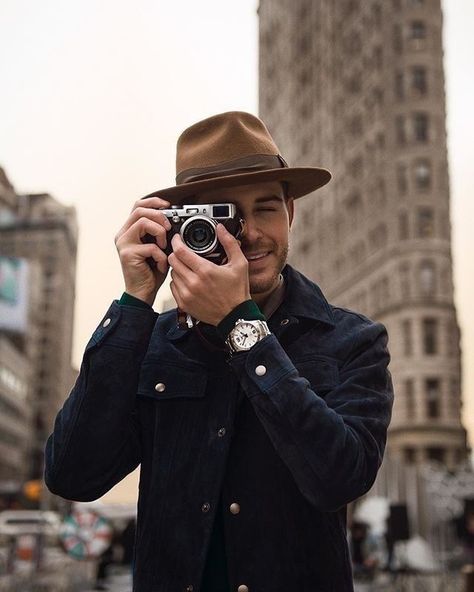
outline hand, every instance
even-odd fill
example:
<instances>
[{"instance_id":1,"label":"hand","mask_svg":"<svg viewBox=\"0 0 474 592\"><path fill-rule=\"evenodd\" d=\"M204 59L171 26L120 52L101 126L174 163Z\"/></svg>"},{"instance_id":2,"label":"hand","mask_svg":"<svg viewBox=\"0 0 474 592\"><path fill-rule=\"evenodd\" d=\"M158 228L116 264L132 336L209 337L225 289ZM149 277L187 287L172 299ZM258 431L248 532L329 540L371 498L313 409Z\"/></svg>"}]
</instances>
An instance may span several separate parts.
<instances>
[{"instance_id":1,"label":"hand","mask_svg":"<svg viewBox=\"0 0 474 592\"><path fill-rule=\"evenodd\" d=\"M186 246L179 235L175 234L172 240L173 251L168 258L169 265L172 267L170 288L179 308L196 319L215 326L230 312L238 305L250 298L250 294L248 274L248 263L240 248L239 242L226 229L221 223L216 228L217 237L224 248L227 256L227 263L223 265L218 265L198 255Z\"/></svg>"},{"instance_id":2,"label":"hand","mask_svg":"<svg viewBox=\"0 0 474 592\"><path fill-rule=\"evenodd\" d=\"M170 207L170 203L157 197L151 197L138 200L134 205L131 212L124 225L115 236L115 243L121 263L126 292L146 302L152 306L158 291L165 279L169 268L166 255L163 251L166 247L166 233L171 227L167 218L158 208ZM147 233L155 237L157 243L143 244L141 238ZM157 265L152 269L146 259L151 257Z\"/></svg>"}]
</instances>

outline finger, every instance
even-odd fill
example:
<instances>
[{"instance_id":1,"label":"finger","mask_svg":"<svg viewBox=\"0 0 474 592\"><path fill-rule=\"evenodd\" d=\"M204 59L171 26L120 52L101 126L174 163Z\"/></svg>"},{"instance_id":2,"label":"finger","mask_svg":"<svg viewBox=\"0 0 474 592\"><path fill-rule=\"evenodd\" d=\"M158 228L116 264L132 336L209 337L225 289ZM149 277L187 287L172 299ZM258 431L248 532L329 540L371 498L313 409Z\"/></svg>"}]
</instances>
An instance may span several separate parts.
<instances>
[{"instance_id":1,"label":"finger","mask_svg":"<svg viewBox=\"0 0 474 592\"><path fill-rule=\"evenodd\" d=\"M116 239L126 232L134 223L142 218L149 219L158 223L162 225L167 230L171 230L171 225L168 219L162 211L152 208L137 207L139 208L134 209L127 219L125 223L117 235Z\"/></svg>"},{"instance_id":2,"label":"finger","mask_svg":"<svg viewBox=\"0 0 474 592\"><path fill-rule=\"evenodd\" d=\"M179 259L173 251L168 257L168 262L172 269L176 271L176 273L183 278L186 278L190 274L194 274L195 272Z\"/></svg>"},{"instance_id":3,"label":"finger","mask_svg":"<svg viewBox=\"0 0 474 592\"><path fill-rule=\"evenodd\" d=\"M158 223L152 221L147 218L139 218L116 242L117 245L121 243L126 244L140 244L142 238L147 234L149 234L155 238L156 242L162 249L166 249L167 237L166 229Z\"/></svg>"},{"instance_id":4,"label":"finger","mask_svg":"<svg viewBox=\"0 0 474 592\"><path fill-rule=\"evenodd\" d=\"M170 207L170 202L161 198L155 196L153 197L147 197L137 200L132 208L131 212L133 212L136 208L140 207L155 208L157 209Z\"/></svg>"},{"instance_id":5,"label":"finger","mask_svg":"<svg viewBox=\"0 0 474 592\"><path fill-rule=\"evenodd\" d=\"M228 262L230 262L234 259L243 257L239 241L226 229L224 225L219 223L216 229L217 236L225 251L227 256Z\"/></svg>"},{"instance_id":6,"label":"finger","mask_svg":"<svg viewBox=\"0 0 474 592\"><path fill-rule=\"evenodd\" d=\"M171 243L173 251L175 255L183 264L196 273L204 266L209 263L209 262L198 255L188 248L182 240L180 234L175 234L172 239Z\"/></svg>"},{"instance_id":7,"label":"finger","mask_svg":"<svg viewBox=\"0 0 474 592\"><path fill-rule=\"evenodd\" d=\"M179 288L178 287L174 281L170 281L170 289L178 307L182 310L184 310L184 305Z\"/></svg>"},{"instance_id":8,"label":"finger","mask_svg":"<svg viewBox=\"0 0 474 592\"><path fill-rule=\"evenodd\" d=\"M171 273L171 277L172 279L181 291L185 288L186 283L186 279L183 275L178 272L173 268L172 267Z\"/></svg>"},{"instance_id":9,"label":"finger","mask_svg":"<svg viewBox=\"0 0 474 592\"><path fill-rule=\"evenodd\" d=\"M133 263L135 261L142 261L151 258L156 262L156 266L159 271L164 274L166 273L169 268L166 254L154 243L147 243L149 244L132 245L119 249L120 260L125 264Z\"/></svg>"}]
</instances>

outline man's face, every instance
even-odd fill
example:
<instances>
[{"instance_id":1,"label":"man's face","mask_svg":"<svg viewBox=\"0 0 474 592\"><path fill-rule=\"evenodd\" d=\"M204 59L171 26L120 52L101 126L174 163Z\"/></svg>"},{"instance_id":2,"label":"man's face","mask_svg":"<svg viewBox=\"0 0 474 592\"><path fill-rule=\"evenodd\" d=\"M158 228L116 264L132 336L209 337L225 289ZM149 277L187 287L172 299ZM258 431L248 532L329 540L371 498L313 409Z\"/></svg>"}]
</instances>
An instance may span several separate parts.
<instances>
[{"instance_id":1,"label":"man's face","mask_svg":"<svg viewBox=\"0 0 474 592\"><path fill-rule=\"evenodd\" d=\"M238 186L231 188L218 189L201 193L192 201L199 204L208 203L234 203L240 211L245 222L241 240L241 248L249 263L249 280L251 297L259 304L263 304L268 296L278 284L279 275L286 263L288 253L289 231L293 219L294 205L292 198L285 199L283 189L279 182L267 182L253 185Z\"/></svg>"}]
</instances>

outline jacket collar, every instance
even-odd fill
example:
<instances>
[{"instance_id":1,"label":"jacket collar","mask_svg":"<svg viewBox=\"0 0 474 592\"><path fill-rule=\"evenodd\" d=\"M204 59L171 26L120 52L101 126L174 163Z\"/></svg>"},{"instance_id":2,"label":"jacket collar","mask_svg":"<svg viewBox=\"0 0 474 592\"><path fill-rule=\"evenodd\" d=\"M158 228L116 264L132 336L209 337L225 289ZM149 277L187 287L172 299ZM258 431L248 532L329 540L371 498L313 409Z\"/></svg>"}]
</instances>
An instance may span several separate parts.
<instances>
[{"instance_id":1,"label":"jacket collar","mask_svg":"<svg viewBox=\"0 0 474 592\"><path fill-rule=\"evenodd\" d=\"M321 322L334 327L336 324L332 310L329 304L318 285L307 278L289 265L286 265L282 272L285 282L285 295L282 307L285 311L285 315L308 319ZM179 328L175 323L167 333L168 339L175 341L188 334L191 330ZM172 313L176 314L175 309Z\"/></svg>"},{"instance_id":2,"label":"jacket collar","mask_svg":"<svg viewBox=\"0 0 474 592\"><path fill-rule=\"evenodd\" d=\"M324 323L334 327L336 323L332 309L318 285L307 278L289 265L286 265L282 273L285 279L286 287L285 299L283 305L286 313L292 316L305 318Z\"/></svg>"}]
</instances>

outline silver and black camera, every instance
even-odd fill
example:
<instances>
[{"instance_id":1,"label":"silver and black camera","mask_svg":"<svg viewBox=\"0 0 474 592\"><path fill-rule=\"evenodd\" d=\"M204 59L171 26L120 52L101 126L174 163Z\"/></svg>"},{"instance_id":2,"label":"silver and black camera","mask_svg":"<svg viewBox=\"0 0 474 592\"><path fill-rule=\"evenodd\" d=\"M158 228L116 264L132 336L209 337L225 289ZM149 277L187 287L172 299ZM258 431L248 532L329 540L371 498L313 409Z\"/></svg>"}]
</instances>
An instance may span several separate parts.
<instances>
[{"instance_id":1,"label":"silver and black camera","mask_svg":"<svg viewBox=\"0 0 474 592\"><path fill-rule=\"evenodd\" d=\"M179 233L184 243L193 251L217 264L222 264L226 259L226 254L224 249L217 238L216 229L218 223L223 224L230 233L238 240L241 234L243 225L240 213L233 203L220 203L218 204L183 205L173 205L170 209L161 209L171 224L171 229L167 233L167 245L164 251L168 256L172 251L171 240L175 233ZM148 234L141 239L144 243L156 242L154 237Z\"/></svg>"}]
</instances>

